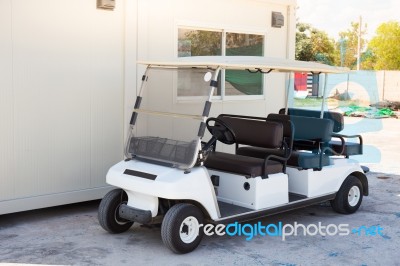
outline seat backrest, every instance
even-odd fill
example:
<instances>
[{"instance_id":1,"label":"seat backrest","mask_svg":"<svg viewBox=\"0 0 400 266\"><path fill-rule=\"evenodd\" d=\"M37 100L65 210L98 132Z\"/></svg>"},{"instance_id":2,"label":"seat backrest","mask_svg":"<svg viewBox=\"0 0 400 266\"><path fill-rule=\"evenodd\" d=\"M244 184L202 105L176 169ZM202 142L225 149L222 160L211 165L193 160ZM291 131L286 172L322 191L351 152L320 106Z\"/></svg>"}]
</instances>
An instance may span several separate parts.
<instances>
[{"instance_id":1,"label":"seat backrest","mask_svg":"<svg viewBox=\"0 0 400 266\"><path fill-rule=\"evenodd\" d=\"M268 121L264 118L248 117L238 116L232 115L222 114L217 117L224 122L234 131L236 139L236 143L239 144L254 146L259 147L276 149L282 147L283 137L283 125L280 123L272 121Z\"/></svg>"},{"instance_id":2,"label":"seat backrest","mask_svg":"<svg viewBox=\"0 0 400 266\"><path fill-rule=\"evenodd\" d=\"M293 123L294 127L294 140L318 140L321 142L327 142L331 140L333 129L334 124L332 120L328 119L323 119L310 117L289 115L279 114L269 114L268 118L272 119L289 120Z\"/></svg>"},{"instance_id":3,"label":"seat backrest","mask_svg":"<svg viewBox=\"0 0 400 266\"><path fill-rule=\"evenodd\" d=\"M289 149L292 150L293 146L294 135L295 131L294 126L292 122L286 118L278 117L272 117L268 116L267 119L267 121L272 121L281 123L283 126L284 133L283 131L284 138Z\"/></svg>"},{"instance_id":4,"label":"seat backrest","mask_svg":"<svg viewBox=\"0 0 400 266\"><path fill-rule=\"evenodd\" d=\"M342 114L337 112L328 111L324 111L324 113L323 118L332 120L334 124L333 127L333 132L339 132L343 130L344 128L344 118ZM301 116L307 117L320 118L321 111L315 110L302 109L294 108L288 108L288 115ZM285 114L285 109L283 108L279 110L279 114Z\"/></svg>"}]
</instances>

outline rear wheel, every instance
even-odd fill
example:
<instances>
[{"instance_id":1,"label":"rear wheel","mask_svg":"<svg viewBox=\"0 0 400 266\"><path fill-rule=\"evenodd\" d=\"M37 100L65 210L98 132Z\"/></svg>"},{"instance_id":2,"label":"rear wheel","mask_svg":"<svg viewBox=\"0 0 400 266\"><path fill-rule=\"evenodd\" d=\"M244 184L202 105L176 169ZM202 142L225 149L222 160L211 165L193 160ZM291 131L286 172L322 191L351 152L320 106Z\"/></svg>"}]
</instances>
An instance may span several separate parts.
<instances>
[{"instance_id":1,"label":"rear wheel","mask_svg":"<svg viewBox=\"0 0 400 266\"><path fill-rule=\"evenodd\" d=\"M361 181L356 177L351 175L346 178L338 192L334 200L331 201L331 205L334 210L339 213L346 214L350 214L356 212L360 206L362 201L363 195L363 187Z\"/></svg>"},{"instance_id":2,"label":"rear wheel","mask_svg":"<svg viewBox=\"0 0 400 266\"><path fill-rule=\"evenodd\" d=\"M133 224L133 222L122 218L119 215L119 208L122 203L126 203L128 199L127 194L121 189L114 189L106 194L102 200L99 206L98 213L98 218L99 222L103 229L111 233L121 233L127 231Z\"/></svg>"},{"instance_id":3,"label":"rear wheel","mask_svg":"<svg viewBox=\"0 0 400 266\"><path fill-rule=\"evenodd\" d=\"M169 209L164 218L161 227L161 234L164 244L175 253L187 253L193 251L199 244L203 236L203 232L200 228L200 226L203 222L203 214L197 207L191 204L183 203L175 205Z\"/></svg>"}]
</instances>

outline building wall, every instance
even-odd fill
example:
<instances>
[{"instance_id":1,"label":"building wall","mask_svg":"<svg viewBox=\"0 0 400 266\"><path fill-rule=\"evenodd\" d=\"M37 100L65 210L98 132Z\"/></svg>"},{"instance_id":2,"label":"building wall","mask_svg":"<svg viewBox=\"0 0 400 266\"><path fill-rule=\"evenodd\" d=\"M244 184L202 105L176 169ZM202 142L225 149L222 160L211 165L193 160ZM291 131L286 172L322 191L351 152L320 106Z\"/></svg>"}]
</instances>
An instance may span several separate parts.
<instances>
[{"instance_id":1,"label":"building wall","mask_svg":"<svg viewBox=\"0 0 400 266\"><path fill-rule=\"evenodd\" d=\"M294 1L289 1L221 0L217 1L205 0L200 2L193 0L176 0L166 1L148 0L138 2L138 41L138 59L159 61L176 60L178 43L178 27L192 27L198 29L217 29L235 32L265 34L265 44L264 55L268 57L274 57L294 59L295 31ZM286 75L272 73L265 76L265 94L262 99L254 100L219 100L213 101L210 116L216 116L221 113L237 114L259 116L265 116L269 113L276 112L285 105ZM273 10L283 13L285 20L285 25L281 28L271 28L271 16ZM194 102L175 101L180 110L191 109ZM172 91L163 91L166 97L176 97ZM179 134L179 130L169 129L175 136ZM143 73L143 68L139 66L139 73ZM159 105L164 104L160 101Z\"/></svg>"},{"instance_id":2,"label":"building wall","mask_svg":"<svg viewBox=\"0 0 400 266\"><path fill-rule=\"evenodd\" d=\"M249 32L261 32L266 34L265 56L294 58L294 0L221 0L217 1L173 0L117 0L115 9L111 11L97 9L95 0L90 1L72 0L68 1L52 0L0 0L0 206L0 214L100 198L109 189L104 180L109 167L123 158L123 148L128 124L144 67L136 65L136 60L168 60L177 58L177 30L179 25L189 25L208 28L221 28ZM250 115L261 115L276 111L284 105L285 76L270 74L266 79L265 99L249 101L218 101L214 104L212 116L221 113L240 113L246 109ZM271 11L281 11L285 17L285 26L279 29L271 28ZM179 108L191 108L183 103Z\"/></svg>"},{"instance_id":3,"label":"building wall","mask_svg":"<svg viewBox=\"0 0 400 266\"><path fill-rule=\"evenodd\" d=\"M397 101L400 102L400 71L381 71L377 72L384 72L382 73L384 77L381 92L382 90L382 95L381 100Z\"/></svg>"},{"instance_id":4,"label":"building wall","mask_svg":"<svg viewBox=\"0 0 400 266\"><path fill-rule=\"evenodd\" d=\"M48 206L102 197L106 186L105 177L108 168L122 158L123 141L124 55L125 16L124 1L118 2L115 11L96 10L96 1L83 1L77 0L65 1L43 0L34 1L20 0L0 0L0 172L0 214L8 212ZM50 197L50 195L62 195L72 193L62 200ZM79 196L73 193L81 191Z\"/></svg>"},{"instance_id":5,"label":"building wall","mask_svg":"<svg viewBox=\"0 0 400 266\"><path fill-rule=\"evenodd\" d=\"M8 1L0 1L0 72L0 133L0 179L1 183L0 190L0 199L9 198L14 194L10 188L13 188L13 178L14 168L12 167L14 155L13 146L14 138L12 129L14 124L12 115L13 111L12 68L12 49L11 10L11 3Z\"/></svg>"},{"instance_id":6,"label":"building wall","mask_svg":"<svg viewBox=\"0 0 400 266\"><path fill-rule=\"evenodd\" d=\"M330 75L328 79L328 87L327 95L333 95L348 92L351 100L358 101L362 105L368 106L368 105L387 100L390 101L400 101L400 71L368 71L362 70L360 71L353 71L343 74ZM323 78L320 82L320 88L323 83Z\"/></svg>"}]
</instances>

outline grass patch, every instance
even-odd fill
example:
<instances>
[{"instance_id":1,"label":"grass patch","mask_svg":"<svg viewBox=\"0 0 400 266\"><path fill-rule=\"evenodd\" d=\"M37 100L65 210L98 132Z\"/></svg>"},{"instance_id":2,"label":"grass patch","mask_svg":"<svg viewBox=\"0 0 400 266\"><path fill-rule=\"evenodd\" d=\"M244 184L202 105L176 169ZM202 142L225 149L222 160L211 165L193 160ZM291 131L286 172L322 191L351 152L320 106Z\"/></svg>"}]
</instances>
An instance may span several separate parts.
<instances>
[{"instance_id":1,"label":"grass patch","mask_svg":"<svg viewBox=\"0 0 400 266\"><path fill-rule=\"evenodd\" d=\"M322 102L322 98L312 97L308 97L304 99L294 99L294 105L293 107L321 107ZM347 107L352 106L359 105L359 101L345 100L340 100L332 98L328 98L324 103L328 105L329 109L333 109L339 107Z\"/></svg>"}]
</instances>

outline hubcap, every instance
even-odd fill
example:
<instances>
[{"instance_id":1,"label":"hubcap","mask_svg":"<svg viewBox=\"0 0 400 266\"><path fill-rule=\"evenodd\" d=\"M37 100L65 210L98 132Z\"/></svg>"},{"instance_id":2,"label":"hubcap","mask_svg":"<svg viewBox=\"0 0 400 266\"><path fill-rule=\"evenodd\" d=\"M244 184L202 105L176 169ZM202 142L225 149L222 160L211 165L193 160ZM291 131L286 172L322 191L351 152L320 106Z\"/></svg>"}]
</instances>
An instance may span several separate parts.
<instances>
[{"instance_id":1,"label":"hubcap","mask_svg":"<svg viewBox=\"0 0 400 266\"><path fill-rule=\"evenodd\" d=\"M351 207L353 207L357 205L360 199L361 194L358 186L353 186L350 190L348 196L348 202Z\"/></svg>"},{"instance_id":2,"label":"hubcap","mask_svg":"<svg viewBox=\"0 0 400 266\"><path fill-rule=\"evenodd\" d=\"M181 239L184 243L188 244L193 242L199 234L199 224L198 219L192 216L189 216L181 223L179 233Z\"/></svg>"}]
</instances>

